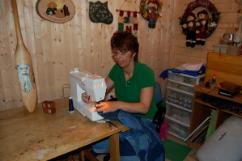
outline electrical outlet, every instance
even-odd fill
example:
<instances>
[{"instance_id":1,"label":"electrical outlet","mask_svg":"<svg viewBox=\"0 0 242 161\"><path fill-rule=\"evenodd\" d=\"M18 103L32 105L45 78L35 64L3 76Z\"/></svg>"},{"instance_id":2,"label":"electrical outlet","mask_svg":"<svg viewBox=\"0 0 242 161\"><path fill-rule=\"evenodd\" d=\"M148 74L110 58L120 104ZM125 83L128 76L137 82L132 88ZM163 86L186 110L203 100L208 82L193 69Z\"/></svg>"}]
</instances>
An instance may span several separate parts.
<instances>
[{"instance_id":1,"label":"electrical outlet","mask_svg":"<svg viewBox=\"0 0 242 161\"><path fill-rule=\"evenodd\" d=\"M70 85L68 84L64 84L63 87L63 97L69 97L70 95Z\"/></svg>"}]
</instances>

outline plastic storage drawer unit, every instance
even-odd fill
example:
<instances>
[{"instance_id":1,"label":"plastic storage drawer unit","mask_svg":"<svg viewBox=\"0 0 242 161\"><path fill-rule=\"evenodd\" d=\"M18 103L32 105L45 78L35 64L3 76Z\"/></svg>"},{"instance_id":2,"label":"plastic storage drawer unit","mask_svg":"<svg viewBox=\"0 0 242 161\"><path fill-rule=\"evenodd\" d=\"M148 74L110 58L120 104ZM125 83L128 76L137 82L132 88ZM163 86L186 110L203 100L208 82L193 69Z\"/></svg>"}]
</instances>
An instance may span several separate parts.
<instances>
[{"instance_id":1,"label":"plastic storage drawer unit","mask_svg":"<svg viewBox=\"0 0 242 161\"><path fill-rule=\"evenodd\" d=\"M168 72L168 78L166 94L166 109L167 107L166 120L168 121L169 127L169 131L168 129L169 134L170 134L185 141L186 138L189 134L189 130L192 112L192 104L194 96L194 86L198 84L203 80L204 76L204 75L197 76L193 76L184 74Z\"/></svg>"}]
</instances>

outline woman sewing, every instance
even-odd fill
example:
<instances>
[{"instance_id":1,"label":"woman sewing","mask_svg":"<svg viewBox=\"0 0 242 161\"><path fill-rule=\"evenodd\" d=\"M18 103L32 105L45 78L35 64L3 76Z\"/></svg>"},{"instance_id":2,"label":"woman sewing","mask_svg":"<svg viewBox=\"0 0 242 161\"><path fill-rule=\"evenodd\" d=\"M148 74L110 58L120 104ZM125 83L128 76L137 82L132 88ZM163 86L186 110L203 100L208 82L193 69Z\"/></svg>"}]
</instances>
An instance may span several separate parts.
<instances>
[{"instance_id":1,"label":"woman sewing","mask_svg":"<svg viewBox=\"0 0 242 161\"><path fill-rule=\"evenodd\" d=\"M138 62L138 58L139 44L137 38L129 32L121 32L119 31L114 33L111 39L111 43L112 57L115 63L108 75L106 79L107 91L109 91L113 88L115 88L115 94L118 101L105 101L97 104L95 109L99 112L107 119L116 119L131 129L132 129L120 135L120 154L123 161L130 159L134 161L140 161L141 158L146 158L145 161L154 160L164 161L164 150L159 138L152 125L151 120L142 118L148 116L152 118L157 110L154 97L154 91L155 81L154 72L146 65ZM108 150L108 143L107 140L96 144L93 148L95 153L106 153ZM83 100L88 103L88 96L83 95Z\"/></svg>"}]
</instances>

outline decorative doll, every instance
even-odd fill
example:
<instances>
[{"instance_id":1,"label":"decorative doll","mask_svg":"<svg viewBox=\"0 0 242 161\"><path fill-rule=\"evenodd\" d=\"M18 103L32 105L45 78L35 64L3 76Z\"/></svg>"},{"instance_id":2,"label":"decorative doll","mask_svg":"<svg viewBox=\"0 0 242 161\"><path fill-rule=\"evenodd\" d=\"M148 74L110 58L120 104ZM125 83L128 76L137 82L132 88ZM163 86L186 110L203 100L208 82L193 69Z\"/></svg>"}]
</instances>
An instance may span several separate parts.
<instances>
[{"instance_id":1,"label":"decorative doll","mask_svg":"<svg viewBox=\"0 0 242 161\"><path fill-rule=\"evenodd\" d=\"M149 22L148 25L150 28L154 28L156 26L156 22L159 16L158 9L158 1L155 1L149 0L147 6L147 10Z\"/></svg>"},{"instance_id":2,"label":"decorative doll","mask_svg":"<svg viewBox=\"0 0 242 161\"><path fill-rule=\"evenodd\" d=\"M140 6L140 10L141 14L143 17L144 18L148 21L148 27L151 28L155 28L157 20L159 18L160 14L159 12L160 12L162 4L157 0L142 0Z\"/></svg>"},{"instance_id":3,"label":"decorative doll","mask_svg":"<svg viewBox=\"0 0 242 161\"><path fill-rule=\"evenodd\" d=\"M186 17L186 19L182 25L182 28L183 30L186 34L186 46L189 47L193 47L191 48L195 47L196 43L196 26L195 22L196 18L194 14L191 11Z\"/></svg>"},{"instance_id":4,"label":"decorative doll","mask_svg":"<svg viewBox=\"0 0 242 161\"><path fill-rule=\"evenodd\" d=\"M199 45L205 45L206 39L208 36L208 22L209 16L207 11L206 10L202 10L197 13L198 23L197 21L196 34L196 44Z\"/></svg>"}]
</instances>

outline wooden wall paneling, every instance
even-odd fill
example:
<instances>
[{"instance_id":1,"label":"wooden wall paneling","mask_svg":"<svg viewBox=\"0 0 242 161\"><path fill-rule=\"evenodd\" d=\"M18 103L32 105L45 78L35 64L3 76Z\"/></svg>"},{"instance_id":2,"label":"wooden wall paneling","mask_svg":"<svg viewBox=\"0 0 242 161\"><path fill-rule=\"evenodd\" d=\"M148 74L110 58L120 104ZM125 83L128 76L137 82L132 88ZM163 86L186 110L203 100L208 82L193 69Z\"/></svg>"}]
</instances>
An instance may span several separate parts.
<instances>
[{"instance_id":1,"label":"wooden wall paneling","mask_svg":"<svg viewBox=\"0 0 242 161\"><path fill-rule=\"evenodd\" d=\"M206 58L203 59L199 57L195 57L183 55L178 55L177 54L176 59L177 57L176 66L181 66L182 64L193 63L195 64L200 63L206 63Z\"/></svg>"},{"instance_id":2,"label":"wooden wall paneling","mask_svg":"<svg viewBox=\"0 0 242 161\"><path fill-rule=\"evenodd\" d=\"M0 89L2 92L0 92L0 103L2 106L5 102L5 92L3 92L4 90L5 89L4 84L4 74L5 74L4 70L6 70L6 66L5 62L6 56L7 58L9 54L10 55L8 51L7 53L8 48L7 47L8 43L8 39L5 37L8 35L3 34L7 32L6 28L3 28L3 24L7 24L7 20L6 18L8 13L6 9L8 9L3 6L4 5L0 5L0 16L1 20L0 27L0 49L1 47L0 54L0 63L1 67L0 74Z\"/></svg>"},{"instance_id":3,"label":"wooden wall paneling","mask_svg":"<svg viewBox=\"0 0 242 161\"><path fill-rule=\"evenodd\" d=\"M72 42L71 47L71 54L69 60L71 64L67 63L66 63L68 66L67 72L68 72L74 68L77 67L81 69L85 66L82 64L80 64L81 60L84 60L84 56L86 47L86 43L85 38L84 36L87 31L86 32L86 27L83 16L84 18L86 15L86 10L82 7L86 7L85 6L83 2L85 1L73 1L75 2L76 10L76 14L71 22L71 27L70 29ZM69 80L66 80L65 84L66 83L70 84L69 83ZM69 40L68 38L67 41Z\"/></svg>"},{"instance_id":4,"label":"wooden wall paneling","mask_svg":"<svg viewBox=\"0 0 242 161\"><path fill-rule=\"evenodd\" d=\"M48 77L47 73L50 72L50 69L48 69L48 64L47 66L48 59L49 53L50 55L51 43L52 41L50 36L51 31L50 33L51 26L45 21L37 17L35 23L35 34L36 40L35 38L36 48L36 61L37 71L35 74L36 78L39 78L36 80L37 86L38 97L39 101L44 100L50 99L51 92L49 90L50 87L48 83Z\"/></svg>"},{"instance_id":5,"label":"wooden wall paneling","mask_svg":"<svg viewBox=\"0 0 242 161\"><path fill-rule=\"evenodd\" d=\"M79 42L80 47L76 52L80 53L79 54L78 56L80 57L79 60L78 64L82 70L88 70L86 69L85 68L85 64L87 60L86 59L86 54L90 54L86 51L88 50L88 46L89 42L88 41L87 36L89 29L88 31L89 26L87 25L88 11L87 5L88 1L82 1L80 0L76 2L79 3L80 3L80 11L79 11L81 15L78 17L79 21L78 23L81 31L81 37L80 44ZM79 41L78 39L77 41ZM80 22L82 23L79 23Z\"/></svg>"},{"instance_id":6,"label":"wooden wall paneling","mask_svg":"<svg viewBox=\"0 0 242 161\"><path fill-rule=\"evenodd\" d=\"M97 48L99 42L101 38L99 34L98 33L98 26L100 25L91 22L89 19L88 15L86 18L87 31L85 37L86 35L86 45L87 49L86 51L84 60L81 61L84 62L85 65L84 69L90 72L94 72L94 71L96 64L97 60L95 59L94 58L96 50L95 46L94 46L95 44Z\"/></svg>"},{"instance_id":7,"label":"wooden wall paneling","mask_svg":"<svg viewBox=\"0 0 242 161\"><path fill-rule=\"evenodd\" d=\"M2 77L3 79L3 74L1 70L0 72L0 92L1 90L0 95L0 105L1 107L4 106L5 102L4 95L6 93L3 92L5 87L3 86L3 82Z\"/></svg>"},{"instance_id":8,"label":"wooden wall paneling","mask_svg":"<svg viewBox=\"0 0 242 161\"><path fill-rule=\"evenodd\" d=\"M103 26L102 34L103 36L102 41L100 41L100 43L102 47L100 51L98 51L99 53L99 58L98 56L99 61L98 68L101 69L101 73L99 73L103 76L107 76L111 68L114 63L112 59L111 48L110 41L112 34L109 33L113 33L116 29L117 25L115 20L115 25L113 27L110 25L106 26L108 25ZM115 11L113 16L116 16L117 13Z\"/></svg>"},{"instance_id":9,"label":"wooden wall paneling","mask_svg":"<svg viewBox=\"0 0 242 161\"><path fill-rule=\"evenodd\" d=\"M219 22L219 25L221 25L221 27L236 27L237 22L238 18L238 13L221 13L221 18Z\"/></svg>"},{"instance_id":10,"label":"wooden wall paneling","mask_svg":"<svg viewBox=\"0 0 242 161\"><path fill-rule=\"evenodd\" d=\"M235 3L236 0L211 0L214 4L221 3L228 4L232 2L233 3Z\"/></svg>"},{"instance_id":11,"label":"wooden wall paneling","mask_svg":"<svg viewBox=\"0 0 242 161\"><path fill-rule=\"evenodd\" d=\"M117 31L117 23L118 13L116 9L121 7L122 1L116 1L108 0L108 6L114 17L113 23L109 25L92 23L89 19L88 10L88 0L73 0L76 10L76 14L71 21L62 24L58 24L44 20L37 15L35 8L37 0L23 0L18 2L18 10L20 18L21 31L27 47L30 51L32 56L39 101L63 97L63 86L69 83L69 71L75 67L102 75L106 76L113 64L110 47L110 39L114 31ZM140 53L139 57L142 62L147 64L153 68L157 77L164 69L178 65L178 64L205 61L207 51L213 50L213 45L219 42L223 33L234 29L237 25L238 13L241 8L236 5L235 1L225 0L211 0L221 13L221 19L217 29L207 41L205 46L201 47L196 47L192 49L185 46L185 35L182 34L178 19L183 13L186 6L193 0L167 0L163 1L162 16L158 20L156 29L149 29L146 21L139 15L139 24L138 37L140 44ZM12 15L10 1L6 0L0 1L0 69L0 88L1 92L0 96L1 106L0 110L16 106L21 105L20 88L17 82L17 75L15 67L15 57L13 54L15 49L16 41ZM123 9L138 10L139 6L140 0L129 0L127 6L122 6ZM9 91L9 87L13 88L13 92ZM162 79L160 84L164 84Z\"/></svg>"},{"instance_id":12,"label":"wooden wall paneling","mask_svg":"<svg viewBox=\"0 0 242 161\"><path fill-rule=\"evenodd\" d=\"M159 21L160 21L161 25L160 29L161 31L160 36L160 40L158 46L159 46L157 58L158 60L157 62L158 68L157 67L158 73L159 76L160 72L166 69L169 63L169 57L172 44L174 40L173 38L174 34L172 34L173 32L173 20L171 17L173 16L174 2L173 0L168 0L170 1L163 1L162 14L162 15Z\"/></svg>"},{"instance_id":13,"label":"wooden wall paneling","mask_svg":"<svg viewBox=\"0 0 242 161\"><path fill-rule=\"evenodd\" d=\"M176 55L182 56L190 58L190 57L199 58L202 60L206 59L206 54L208 53L204 53L204 50L202 46L200 46L196 48L190 48L188 49L184 47L177 48L176 53Z\"/></svg>"},{"instance_id":14,"label":"wooden wall paneling","mask_svg":"<svg viewBox=\"0 0 242 161\"><path fill-rule=\"evenodd\" d=\"M139 36L139 38L141 49L139 53L140 54L139 56L139 60L144 63L144 61L149 65L150 65L152 68L154 64L152 64L152 60L154 57L155 53L156 52L151 49L155 48L155 42L157 41L157 37L155 38L154 39L154 34L157 32L153 32L156 30L154 29L147 29L148 32L141 32Z\"/></svg>"},{"instance_id":15,"label":"wooden wall paneling","mask_svg":"<svg viewBox=\"0 0 242 161\"><path fill-rule=\"evenodd\" d=\"M172 42L173 44L171 48L171 52L169 54L169 68L174 67L176 63L175 64L176 60L176 44L183 44L183 37L184 37L181 32L180 26L179 23L179 17L181 17L187 4L186 1L180 1L178 5L178 3L174 1L174 7L172 13L173 11L172 24L173 24L170 29L172 29L173 33L171 32L169 33L173 35L172 38L173 41ZM180 40L181 40L182 43L178 43L176 42ZM180 35L181 35L183 36L181 38L177 37Z\"/></svg>"},{"instance_id":16,"label":"wooden wall paneling","mask_svg":"<svg viewBox=\"0 0 242 161\"><path fill-rule=\"evenodd\" d=\"M37 86L38 100L46 100L46 98L51 98L49 97L50 93L48 91L46 83L46 76L45 72L49 69L46 69L47 66L44 64L43 63L43 55L38 54L36 57L37 61L36 62L38 65L38 67L36 75L37 75L40 76L37 78L39 78L37 82L36 80ZM41 68L40 70L38 69ZM43 75L41 76L38 75ZM40 87L42 88L39 88Z\"/></svg>"},{"instance_id":17,"label":"wooden wall paneling","mask_svg":"<svg viewBox=\"0 0 242 161\"><path fill-rule=\"evenodd\" d=\"M218 10L221 12L226 13L233 13L238 11L239 9L239 5L234 1L236 0L225 1L227 0L224 0L220 1L222 0L214 2L213 2Z\"/></svg>"},{"instance_id":18,"label":"wooden wall paneling","mask_svg":"<svg viewBox=\"0 0 242 161\"><path fill-rule=\"evenodd\" d=\"M52 24L49 29L48 38L50 39L43 38L46 40L43 42L43 46L47 45L49 42L49 49L45 54L45 63L44 61L45 67L41 66L39 67L41 68L45 68L45 72L43 74L45 75L40 75L45 77L46 84L45 82L44 86L45 84L47 91L45 92L48 92L50 97L52 96L55 97L54 95L55 85L54 76L55 78L55 72L53 67L54 65L54 57L56 50L55 51L56 45L56 41L54 36L55 36L53 32L55 32L55 24ZM50 41L45 41L48 40ZM41 70L40 68L39 70ZM40 88L42 88L41 86Z\"/></svg>"},{"instance_id":19,"label":"wooden wall paneling","mask_svg":"<svg viewBox=\"0 0 242 161\"><path fill-rule=\"evenodd\" d=\"M99 41L101 41L101 36L99 32L100 30L100 24L98 23L92 23L89 18L88 12L88 8L89 6L88 1L85 1L86 9L85 8L86 13L85 16L81 17L85 20L85 23L82 25L85 25L86 32L85 33L85 40L86 42L84 47L85 49L83 54L85 56L82 61L83 63L83 69L90 72L96 72L97 61L98 60L94 58L97 57L97 50L99 49L99 45L100 45Z\"/></svg>"},{"instance_id":20,"label":"wooden wall paneling","mask_svg":"<svg viewBox=\"0 0 242 161\"><path fill-rule=\"evenodd\" d=\"M96 69L94 69L94 72L98 72L97 71L98 68L100 73L96 73L102 75L103 76L105 76L109 73L107 73L110 69L112 67L110 67L105 71L103 70L105 65L108 59L109 61L111 57L111 48L109 44L110 44L110 38L107 39L107 35L109 28L108 30L108 25L104 24L100 24L100 31L99 33L101 37L101 39L95 44L98 46L94 48L98 49L96 51L96 53L93 58L97 60ZM103 47L107 46L106 47L106 48ZM112 62L109 63L112 64ZM105 49L107 50L104 50Z\"/></svg>"}]
</instances>

